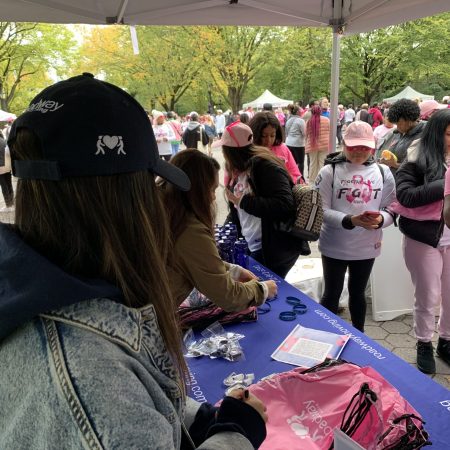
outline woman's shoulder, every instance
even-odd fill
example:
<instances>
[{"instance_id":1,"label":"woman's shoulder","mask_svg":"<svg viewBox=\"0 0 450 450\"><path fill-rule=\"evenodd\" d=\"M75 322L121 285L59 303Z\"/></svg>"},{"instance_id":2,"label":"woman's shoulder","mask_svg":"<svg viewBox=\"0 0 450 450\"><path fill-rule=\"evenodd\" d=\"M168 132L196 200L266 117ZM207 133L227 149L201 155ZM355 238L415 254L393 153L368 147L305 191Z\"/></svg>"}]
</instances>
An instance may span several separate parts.
<instances>
[{"instance_id":1,"label":"woman's shoulder","mask_svg":"<svg viewBox=\"0 0 450 450\"><path fill-rule=\"evenodd\" d=\"M272 148L272 152L273 151L278 154L278 153L282 153L285 154L289 152L291 152L285 143L282 143L278 145L274 145Z\"/></svg>"},{"instance_id":2,"label":"woman's shoulder","mask_svg":"<svg viewBox=\"0 0 450 450\"><path fill-rule=\"evenodd\" d=\"M278 167L278 166L275 161L271 161L270 157L266 157L258 155L254 155L253 157L249 159L249 167L251 171L258 170L262 169L261 170L274 168ZM273 152L274 154L274 158L276 157L275 152Z\"/></svg>"},{"instance_id":3,"label":"woman's shoulder","mask_svg":"<svg viewBox=\"0 0 450 450\"><path fill-rule=\"evenodd\" d=\"M200 240L200 242L211 239L211 233L207 226L202 222L193 214L188 214L186 217L185 227L183 231L178 238L174 244L176 249L177 248L196 247Z\"/></svg>"}]
</instances>

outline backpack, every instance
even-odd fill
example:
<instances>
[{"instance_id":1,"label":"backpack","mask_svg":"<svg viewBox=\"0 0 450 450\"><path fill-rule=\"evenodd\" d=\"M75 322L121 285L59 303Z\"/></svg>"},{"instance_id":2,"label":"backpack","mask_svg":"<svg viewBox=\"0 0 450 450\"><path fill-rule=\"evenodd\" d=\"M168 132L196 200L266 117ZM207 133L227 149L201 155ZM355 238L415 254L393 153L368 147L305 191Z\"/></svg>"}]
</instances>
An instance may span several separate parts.
<instances>
[{"instance_id":1,"label":"backpack","mask_svg":"<svg viewBox=\"0 0 450 450\"><path fill-rule=\"evenodd\" d=\"M288 223L280 223L280 230L288 233L297 238L307 241L316 241L319 239L323 218L322 200L319 192L312 187L305 185L297 184L292 188L296 209L295 219Z\"/></svg>"},{"instance_id":2,"label":"backpack","mask_svg":"<svg viewBox=\"0 0 450 450\"><path fill-rule=\"evenodd\" d=\"M386 449L407 450L418 449L431 444L428 440L428 434L423 427L424 422L417 411L401 395L398 390L394 387L370 366L362 367L340 360L328 360L309 369L297 368L287 372L272 375L249 387L249 391L264 402L270 419L267 423L267 437L259 449L282 450L287 449L320 450L333 449L333 429L339 428L365 449L378 450Z\"/></svg>"},{"instance_id":3,"label":"backpack","mask_svg":"<svg viewBox=\"0 0 450 450\"><path fill-rule=\"evenodd\" d=\"M370 113L369 111L367 118L367 120L366 120L369 125L373 126L374 120L374 113Z\"/></svg>"}]
</instances>

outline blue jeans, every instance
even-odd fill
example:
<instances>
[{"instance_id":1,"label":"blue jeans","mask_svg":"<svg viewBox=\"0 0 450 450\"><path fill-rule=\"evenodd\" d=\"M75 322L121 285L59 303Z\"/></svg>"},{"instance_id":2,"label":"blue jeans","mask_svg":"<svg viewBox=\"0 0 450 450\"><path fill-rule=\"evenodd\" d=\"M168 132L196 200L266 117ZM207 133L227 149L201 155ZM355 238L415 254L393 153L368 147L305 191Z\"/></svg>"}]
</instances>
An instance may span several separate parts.
<instances>
[{"instance_id":1,"label":"blue jeans","mask_svg":"<svg viewBox=\"0 0 450 450\"><path fill-rule=\"evenodd\" d=\"M174 155L178 153L180 145L179 143L174 144L173 142L171 145L172 151L172 155Z\"/></svg>"}]
</instances>

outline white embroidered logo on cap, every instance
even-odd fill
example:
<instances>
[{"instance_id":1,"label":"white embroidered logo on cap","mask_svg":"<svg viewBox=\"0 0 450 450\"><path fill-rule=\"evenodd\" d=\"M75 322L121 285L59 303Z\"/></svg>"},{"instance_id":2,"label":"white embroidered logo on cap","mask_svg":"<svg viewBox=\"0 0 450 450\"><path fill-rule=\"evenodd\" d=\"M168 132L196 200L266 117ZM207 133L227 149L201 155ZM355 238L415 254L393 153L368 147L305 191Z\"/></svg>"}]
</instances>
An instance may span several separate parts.
<instances>
[{"instance_id":1,"label":"white embroidered logo on cap","mask_svg":"<svg viewBox=\"0 0 450 450\"><path fill-rule=\"evenodd\" d=\"M112 150L117 149L117 155L121 154L125 155L126 153L124 150L124 145L122 136L118 136L100 135L98 138L96 146L97 146L97 151L95 155L101 154L105 155L105 148Z\"/></svg>"},{"instance_id":2,"label":"white embroidered logo on cap","mask_svg":"<svg viewBox=\"0 0 450 450\"><path fill-rule=\"evenodd\" d=\"M38 103L31 104L27 109L26 112L30 112L35 111L43 113L52 112L53 112L65 105L63 104L58 104L60 103L54 101L41 99Z\"/></svg>"}]
</instances>

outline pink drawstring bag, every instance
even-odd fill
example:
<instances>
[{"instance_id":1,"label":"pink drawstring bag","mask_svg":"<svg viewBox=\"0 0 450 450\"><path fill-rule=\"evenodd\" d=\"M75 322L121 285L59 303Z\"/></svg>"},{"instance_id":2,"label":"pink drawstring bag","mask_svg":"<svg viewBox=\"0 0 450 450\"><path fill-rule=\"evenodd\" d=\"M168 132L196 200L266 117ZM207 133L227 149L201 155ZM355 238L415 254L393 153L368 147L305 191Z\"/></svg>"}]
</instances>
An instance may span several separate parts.
<instances>
[{"instance_id":1,"label":"pink drawstring bag","mask_svg":"<svg viewBox=\"0 0 450 450\"><path fill-rule=\"evenodd\" d=\"M333 429L339 428L365 449L371 450L392 449L418 449L428 442L428 435L422 425L423 421L413 407L380 374L370 367L362 367L340 360L329 360L310 369L297 368L290 371L274 375L250 387L251 393L259 397L266 405L269 418L267 424L267 437L259 449L274 450L299 449L304 450L333 449Z\"/></svg>"},{"instance_id":2,"label":"pink drawstring bag","mask_svg":"<svg viewBox=\"0 0 450 450\"><path fill-rule=\"evenodd\" d=\"M439 200L425 205L413 208L409 208L402 205L397 201L392 202L387 209L401 216L411 219L419 221L425 221L429 220L436 221L440 221L441 219L443 208L443 200Z\"/></svg>"}]
</instances>

